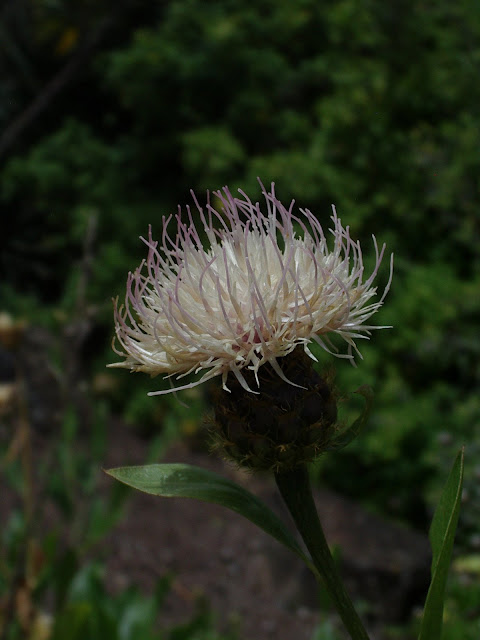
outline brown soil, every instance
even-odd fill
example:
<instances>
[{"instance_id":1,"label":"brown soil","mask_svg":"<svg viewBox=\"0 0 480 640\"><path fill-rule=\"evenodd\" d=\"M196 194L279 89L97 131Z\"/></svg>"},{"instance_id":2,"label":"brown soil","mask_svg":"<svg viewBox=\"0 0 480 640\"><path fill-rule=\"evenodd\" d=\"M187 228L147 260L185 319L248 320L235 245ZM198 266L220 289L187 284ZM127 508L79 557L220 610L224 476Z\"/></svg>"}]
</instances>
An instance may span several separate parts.
<instances>
[{"instance_id":1,"label":"brown soil","mask_svg":"<svg viewBox=\"0 0 480 640\"><path fill-rule=\"evenodd\" d=\"M106 562L108 588L117 592L133 585L150 594L158 579L168 573L174 575L173 586L161 613L161 623L167 626L189 621L199 597L204 596L217 617L217 627L224 630L234 623L240 640L309 640L316 625L328 616L339 622L324 606L319 614L319 593L313 578L297 557L239 515L219 506L188 500L172 500L131 492L124 518L95 550ZM353 599L362 601L362 615L372 633L372 640L383 640L386 636L379 630L391 623L404 622L424 599L428 583L430 557L426 537L385 521L346 499L323 489L314 494L329 543L340 551L341 570ZM3 421L0 439L11 444L10 458L18 456L25 442L14 433L22 431L14 425L28 417L29 429L35 434L32 460L36 469L43 455L51 455L51 443L60 427L63 413L59 409L60 383L49 364L46 349L52 336L32 331L28 342L25 337L24 361L25 383L19 387L28 389L27 400L15 419ZM172 447L164 460L196 464L234 479L258 496L287 522L291 523L271 478L245 474L216 457L187 444ZM101 465L105 468L145 463L149 445L118 419L109 426L107 455ZM21 502L1 478L0 522L5 522L12 509L21 508ZM90 406L80 384L69 384L79 393L69 400L76 405L82 422L89 423ZM42 504L42 526L48 528L59 518L51 506ZM99 470L100 492L111 489L115 481Z\"/></svg>"},{"instance_id":2,"label":"brown soil","mask_svg":"<svg viewBox=\"0 0 480 640\"><path fill-rule=\"evenodd\" d=\"M316 612L316 585L299 560L251 523L237 514L219 506L186 499L165 499L133 492L124 521L106 539L108 580L117 590L136 583L150 593L157 579L166 573L172 573L175 577L172 590L166 602L162 617L168 625L188 620L193 613L199 596L205 596L218 618L218 628L237 627L241 639L260 640L274 637L280 640L310 638L314 627L319 618ZM205 453L194 453L186 447L177 446L169 452L165 461L185 462L207 468L235 480L268 502L275 489L267 479L258 480ZM146 457L145 444L121 426L116 431L106 464L113 466L143 463Z\"/></svg>"},{"instance_id":3,"label":"brown soil","mask_svg":"<svg viewBox=\"0 0 480 640\"><path fill-rule=\"evenodd\" d=\"M306 640L311 638L314 627L331 612L319 612L319 596L315 581L299 559L247 520L223 507L184 499L165 499L134 492L130 499L126 516L105 541L108 582L117 590L135 583L150 593L158 578L168 572L176 576L161 618L168 624L187 620L193 612L196 599L204 594L217 616L219 628L225 629L231 622L236 625L241 639L250 640ZM387 623L404 621L423 600L427 586L429 565L428 545L425 538L367 513L357 505L328 491L316 491L316 499L329 543L340 548L343 574L354 598L365 601L366 618L376 639L383 637L378 630ZM289 518L271 479L244 473L213 456L178 445L169 451L166 460L199 465L231 478L252 491L289 523ZM146 444L122 424L116 424L111 437L106 467L145 463L147 452Z\"/></svg>"},{"instance_id":4,"label":"brown soil","mask_svg":"<svg viewBox=\"0 0 480 640\"><path fill-rule=\"evenodd\" d=\"M158 579L167 574L173 575L173 585L160 614L161 624L166 628L190 620L201 597L208 603L214 613L218 629L236 628L240 640L309 640L316 625L327 618L342 627L331 610L323 606L319 613L319 593L313 577L297 557L241 516L222 507L186 499L166 499L131 491L123 519L93 551L93 556L103 558L106 564L107 589L117 593L130 586L137 586L146 594L151 593ZM363 601L362 614L375 640L382 640L387 637L381 631L387 624L405 621L424 599L428 582L429 564L428 546L426 538L368 513L358 505L327 490L315 491L315 497L328 540L333 547L340 550L341 568L349 590L355 600ZM290 525L291 521L270 478L246 474L204 451L196 451L186 444L173 447L162 461L184 462L204 467L231 478L254 493ZM108 452L102 466L106 468L145 463L148 455L148 444L119 420L109 429ZM12 509L22 507L19 498L2 483L2 499L0 503L0 521L5 522ZM51 450L50 437L35 435L34 458L37 463ZM51 504L42 504L42 530L49 530L59 519ZM100 491L109 491L115 481L99 469Z\"/></svg>"}]
</instances>

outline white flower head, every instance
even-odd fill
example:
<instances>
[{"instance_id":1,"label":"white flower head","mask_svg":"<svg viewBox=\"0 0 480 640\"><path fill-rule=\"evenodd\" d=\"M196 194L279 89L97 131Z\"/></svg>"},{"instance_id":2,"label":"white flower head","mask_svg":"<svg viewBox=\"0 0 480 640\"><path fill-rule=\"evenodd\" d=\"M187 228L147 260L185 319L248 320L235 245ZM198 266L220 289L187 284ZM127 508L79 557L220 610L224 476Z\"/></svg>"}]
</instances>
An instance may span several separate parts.
<instances>
[{"instance_id":1,"label":"white flower head","mask_svg":"<svg viewBox=\"0 0 480 640\"><path fill-rule=\"evenodd\" d=\"M202 374L198 380L170 389L151 393L156 395L193 387L221 374L223 387L227 391L227 377L231 372L246 391L252 391L241 370L252 371L258 385L258 369L267 362L281 378L285 377L276 359L286 356L301 344L309 356L315 359L307 347L313 340L326 350L353 361L354 354L361 355L354 340L368 337L372 329L387 328L366 324L382 305L392 279L392 260L389 279L381 298L374 302L378 287L373 285L385 251L385 244L380 251L373 235L376 258L375 267L369 277L365 277L361 246L350 237L349 227L343 227L333 207L330 247L321 225L307 208L293 214L294 200L287 208L277 199L273 182L269 193L261 184L266 206L266 212L239 189L240 197L233 197L228 188L214 193L221 203L221 213L215 209L208 199L204 210L192 194L209 245L205 249L189 206L184 217L180 208L176 216L177 230L175 240L168 235L167 227L172 217L162 219L162 242L153 241L150 228L148 239L142 239L148 247L148 255L135 272L129 274L124 305L115 304L116 337L124 351L114 349L125 360L111 365L178 379L189 374ZM347 354L339 353L327 336L333 333L340 335L348 345Z\"/></svg>"}]
</instances>

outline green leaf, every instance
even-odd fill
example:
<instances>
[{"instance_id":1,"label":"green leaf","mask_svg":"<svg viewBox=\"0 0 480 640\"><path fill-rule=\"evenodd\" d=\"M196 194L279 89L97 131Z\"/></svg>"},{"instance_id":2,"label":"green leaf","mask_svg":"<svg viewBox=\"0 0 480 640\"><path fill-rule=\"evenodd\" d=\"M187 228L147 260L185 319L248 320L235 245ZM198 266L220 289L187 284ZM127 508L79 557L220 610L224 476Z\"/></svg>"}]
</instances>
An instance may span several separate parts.
<instances>
[{"instance_id":1,"label":"green leaf","mask_svg":"<svg viewBox=\"0 0 480 640\"><path fill-rule=\"evenodd\" d=\"M224 506L244 516L302 558L307 565L311 567L311 562L303 552L295 539L276 515L259 499L241 486L210 471L198 467L180 463L156 464L116 468L106 471L109 475L126 484L143 492L164 497L175 497L192 498Z\"/></svg>"},{"instance_id":2,"label":"green leaf","mask_svg":"<svg viewBox=\"0 0 480 640\"><path fill-rule=\"evenodd\" d=\"M347 427L338 433L337 436L332 439L327 450L338 450L342 449L352 442L357 437L364 426L370 414L373 404L374 395L373 391L369 385L363 385L354 392L361 395L365 398L366 402L365 406L361 414L353 423L350 427Z\"/></svg>"},{"instance_id":3,"label":"green leaf","mask_svg":"<svg viewBox=\"0 0 480 640\"><path fill-rule=\"evenodd\" d=\"M464 450L462 449L457 456L442 494L431 525L429 536L431 544L433 557L432 562L432 577L426 601L419 638L419 640L440 640L442 631L444 598L446 582L450 563L455 533L458 521L462 492L464 465Z\"/></svg>"}]
</instances>

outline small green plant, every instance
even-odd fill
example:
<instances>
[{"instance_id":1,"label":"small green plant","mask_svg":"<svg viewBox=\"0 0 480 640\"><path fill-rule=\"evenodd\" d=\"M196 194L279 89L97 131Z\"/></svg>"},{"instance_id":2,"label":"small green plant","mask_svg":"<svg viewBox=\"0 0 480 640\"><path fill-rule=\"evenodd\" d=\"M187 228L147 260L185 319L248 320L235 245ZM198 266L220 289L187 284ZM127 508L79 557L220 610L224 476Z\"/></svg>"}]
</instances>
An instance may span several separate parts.
<instances>
[{"instance_id":1,"label":"small green plant","mask_svg":"<svg viewBox=\"0 0 480 640\"><path fill-rule=\"evenodd\" d=\"M333 207L333 249L329 248L323 228L308 209L300 209L298 216L277 198L273 182L268 192L260 181L267 212L240 190L241 197L234 197L227 187L212 194L221 208L215 209L208 198L205 210L193 196L201 224L210 244L207 250L202 242L189 207L186 223L179 212L174 241L169 236L165 217L161 244L153 239L151 229L146 243L149 255L137 270L128 274L125 303L115 302L116 353L124 360L110 365L178 380L194 372L196 381L173 383L171 391L191 389L218 376L222 383L214 398L214 423L224 455L253 472L270 471L308 552L304 551L279 518L249 491L211 472L185 464L160 464L112 469L107 473L129 486L157 496L193 498L226 506L252 521L304 561L327 592L352 640L368 640L369 635L343 584L324 535L312 495L307 465L322 453L343 449L358 436L370 413L374 393L367 384L357 390L366 400L364 411L349 427L337 422L336 392L331 382L314 371L309 344L314 341L326 351L351 360L360 353L355 340L369 337L372 329L390 328L370 324L370 318L380 309L391 284L393 259L390 263L390 276L380 300L374 300L378 288L373 285L385 252L374 240L376 258L372 273L366 276L360 243L353 241L348 227L344 228ZM463 483L464 457L463 449L457 456L429 529L432 554L431 579L418 640L439 640L442 632L445 590L459 514ZM348 346L347 354L340 354L330 336L343 338ZM164 395L169 390L161 390L149 395ZM301 225L302 233L293 227L293 222Z\"/></svg>"},{"instance_id":2,"label":"small green plant","mask_svg":"<svg viewBox=\"0 0 480 640\"><path fill-rule=\"evenodd\" d=\"M0 454L2 476L12 492L23 498L22 504L11 511L0 532L0 638L7 640L187 640L229 640L234 636L217 636L214 631L214 617L205 602L198 602L197 610L187 624L171 627L162 624L162 606L171 584L172 576L160 578L153 594L147 597L132 587L115 596L107 591L101 561L89 559L96 546L122 517L130 489L121 483L100 492L101 464L107 447L105 411L98 402L89 433L81 433L77 413L71 405L66 411L59 431L48 438L43 454L34 455L31 429L25 414L10 440L2 440ZM171 430L153 440L149 454L156 460L172 437ZM51 521L44 523L44 511L47 505L56 514ZM13 415L8 425L14 428L18 416ZM2 436L8 432L2 428Z\"/></svg>"}]
</instances>

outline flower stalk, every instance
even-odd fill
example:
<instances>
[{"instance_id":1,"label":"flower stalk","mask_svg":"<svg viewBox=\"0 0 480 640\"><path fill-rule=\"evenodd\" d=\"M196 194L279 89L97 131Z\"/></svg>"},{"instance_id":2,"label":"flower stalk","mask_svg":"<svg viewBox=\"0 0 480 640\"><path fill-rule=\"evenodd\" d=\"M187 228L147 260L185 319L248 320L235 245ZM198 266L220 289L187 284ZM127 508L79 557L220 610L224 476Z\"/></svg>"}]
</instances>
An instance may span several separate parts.
<instances>
[{"instance_id":1,"label":"flower stalk","mask_svg":"<svg viewBox=\"0 0 480 640\"><path fill-rule=\"evenodd\" d=\"M307 548L311 555L317 579L320 578L332 600L352 640L369 640L369 637L359 617L339 575L325 537L312 495L310 482L306 466L298 466L293 470L275 474L275 479L279 490L286 505Z\"/></svg>"},{"instance_id":2,"label":"flower stalk","mask_svg":"<svg viewBox=\"0 0 480 640\"><path fill-rule=\"evenodd\" d=\"M322 580L353 640L368 640L367 634L340 579L326 541L312 497L306 464L324 451L345 446L357 435L367 416L371 403L370 392L359 390L368 402L365 410L352 427L339 431L335 389L311 365L317 359L308 347L313 341L326 351L354 363L355 355L362 357L356 341L369 338L371 331L387 327L370 324L370 319L381 307L391 284L393 263L391 257L389 279L379 299L375 280L385 253L385 244L380 249L374 236L375 262L371 275L366 275L360 243L352 239L348 225L344 227L333 206L330 229L325 233L319 221L307 208L294 213L294 200L286 207L277 197L273 182L269 192L261 184L264 205L250 199L242 190L235 198L226 186L202 207L194 196L195 208L177 211L174 236L169 232L170 217L162 219L161 241L154 240L151 229L147 238L148 256L128 278L124 303L115 302L115 350L122 360L110 365L169 379L172 388L149 393L154 396L190 388L219 377L222 387L214 397L216 444L228 458L253 471L273 471L281 494L310 553L313 563L306 561L318 579ZM182 495L219 502L243 513L297 553L282 526L245 494L189 470L153 468L140 471L140 484L131 484L132 469L120 474L129 485L165 496L179 495L178 486L186 483ZM331 339L335 335L346 341L347 353L341 353ZM184 384L174 384L190 374L197 378ZM199 480L199 491L192 492L191 479Z\"/></svg>"}]
</instances>

